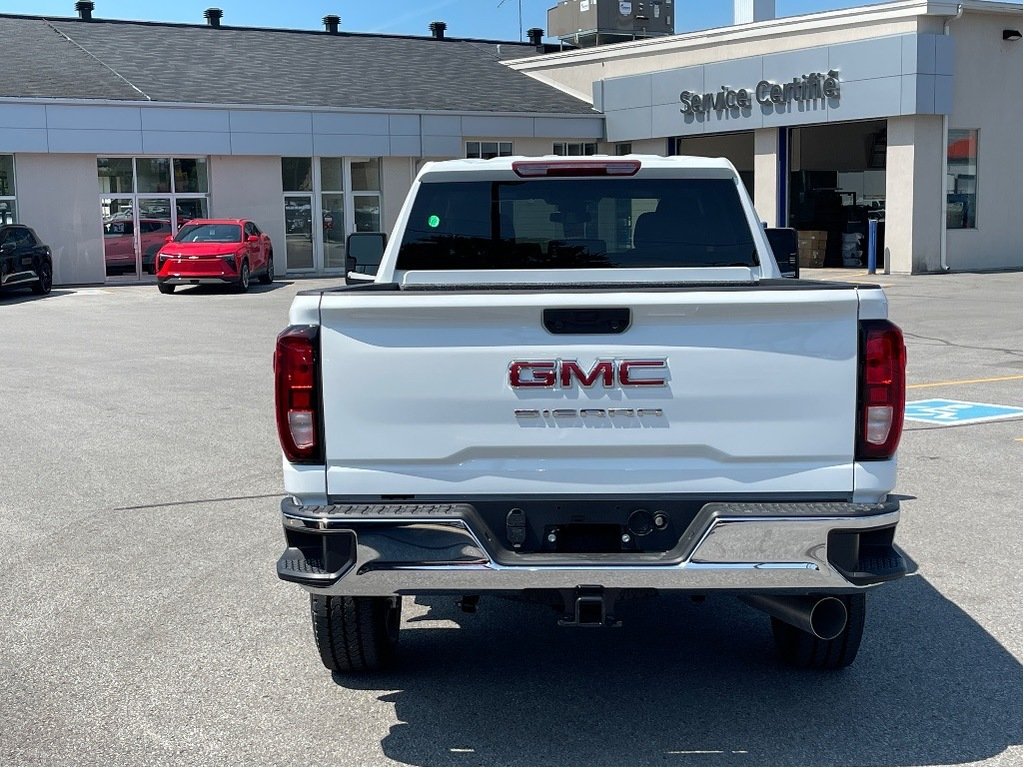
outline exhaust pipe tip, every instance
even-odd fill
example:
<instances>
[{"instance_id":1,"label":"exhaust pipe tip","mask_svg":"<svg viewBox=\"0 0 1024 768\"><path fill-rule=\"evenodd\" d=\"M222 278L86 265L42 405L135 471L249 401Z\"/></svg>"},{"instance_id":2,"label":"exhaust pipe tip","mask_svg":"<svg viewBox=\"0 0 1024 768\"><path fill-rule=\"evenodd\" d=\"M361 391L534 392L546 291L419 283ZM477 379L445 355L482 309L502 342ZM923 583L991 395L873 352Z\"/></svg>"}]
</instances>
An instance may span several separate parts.
<instances>
[{"instance_id":1,"label":"exhaust pipe tip","mask_svg":"<svg viewBox=\"0 0 1024 768\"><path fill-rule=\"evenodd\" d=\"M839 636L845 628L848 620L848 613L844 602L835 597L827 597L817 601L811 608L809 618L812 634L822 640L832 640Z\"/></svg>"},{"instance_id":2,"label":"exhaust pipe tip","mask_svg":"<svg viewBox=\"0 0 1024 768\"><path fill-rule=\"evenodd\" d=\"M819 639L827 641L835 639L847 628L848 612L845 603L835 596L815 597L795 597L756 595L743 595L740 599L748 605L814 636Z\"/></svg>"}]
</instances>

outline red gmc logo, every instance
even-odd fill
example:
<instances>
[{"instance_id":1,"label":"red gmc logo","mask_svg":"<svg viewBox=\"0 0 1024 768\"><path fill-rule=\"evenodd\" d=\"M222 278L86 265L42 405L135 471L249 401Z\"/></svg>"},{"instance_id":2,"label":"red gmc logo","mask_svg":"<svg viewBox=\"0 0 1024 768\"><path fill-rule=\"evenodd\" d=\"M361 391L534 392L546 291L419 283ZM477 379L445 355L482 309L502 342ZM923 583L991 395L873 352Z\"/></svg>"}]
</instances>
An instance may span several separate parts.
<instances>
[{"instance_id":1,"label":"red gmc logo","mask_svg":"<svg viewBox=\"0 0 1024 768\"><path fill-rule=\"evenodd\" d=\"M655 387L666 386L667 359L640 359L636 360L598 360L587 370L575 360L513 361L509 366L509 383L514 388L568 388L576 384L586 389L599 385L605 388L612 388L616 386L631 387Z\"/></svg>"}]
</instances>

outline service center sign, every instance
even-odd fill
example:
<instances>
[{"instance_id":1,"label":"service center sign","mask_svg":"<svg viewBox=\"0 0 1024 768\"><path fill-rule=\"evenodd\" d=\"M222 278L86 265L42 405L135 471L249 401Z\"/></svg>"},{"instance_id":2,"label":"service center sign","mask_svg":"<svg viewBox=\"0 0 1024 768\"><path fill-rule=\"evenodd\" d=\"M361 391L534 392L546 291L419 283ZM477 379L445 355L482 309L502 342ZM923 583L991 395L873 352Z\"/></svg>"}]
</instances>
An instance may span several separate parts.
<instances>
[{"instance_id":1,"label":"service center sign","mask_svg":"<svg viewBox=\"0 0 1024 768\"><path fill-rule=\"evenodd\" d=\"M827 74L813 73L793 78L792 82L780 83L762 80L752 89L741 88L737 89L724 85L716 92L697 93L685 90L680 93L680 112L685 115L706 115L712 111L720 112L729 109L750 109L754 100L761 105L782 105L794 102L807 102L840 98L840 83L838 70L830 70Z\"/></svg>"}]
</instances>

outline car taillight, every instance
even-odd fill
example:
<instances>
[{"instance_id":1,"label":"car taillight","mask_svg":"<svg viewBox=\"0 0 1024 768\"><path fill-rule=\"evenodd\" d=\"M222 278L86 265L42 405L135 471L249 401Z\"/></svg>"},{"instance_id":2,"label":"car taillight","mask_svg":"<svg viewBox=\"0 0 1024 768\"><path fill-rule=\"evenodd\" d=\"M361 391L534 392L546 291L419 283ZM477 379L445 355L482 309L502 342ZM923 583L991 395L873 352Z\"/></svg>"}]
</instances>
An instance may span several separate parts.
<instances>
[{"instance_id":1,"label":"car taillight","mask_svg":"<svg viewBox=\"0 0 1024 768\"><path fill-rule=\"evenodd\" d=\"M592 176L633 176L638 172L641 166L640 160L582 160L569 162L559 161L517 161L512 163L512 169L518 176L526 178L535 177L569 177Z\"/></svg>"},{"instance_id":2,"label":"car taillight","mask_svg":"<svg viewBox=\"0 0 1024 768\"><path fill-rule=\"evenodd\" d=\"M319 340L317 326L290 326L278 336L274 358L276 419L281 447L289 463L318 464L323 462L323 443L321 431L321 405L319 387Z\"/></svg>"},{"instance_id":3,"label":"car taillight","mask_svg":"<svg viewBox=\"0 0 1024 768\"><path fill-rule=\"evenodd\" d=\"M888 320L867 320L861 322L858 401L856 460L871 460L888 459L895 453L900 441L904 422L906 351L901 330Z\"/></svg>"}]
</instances>

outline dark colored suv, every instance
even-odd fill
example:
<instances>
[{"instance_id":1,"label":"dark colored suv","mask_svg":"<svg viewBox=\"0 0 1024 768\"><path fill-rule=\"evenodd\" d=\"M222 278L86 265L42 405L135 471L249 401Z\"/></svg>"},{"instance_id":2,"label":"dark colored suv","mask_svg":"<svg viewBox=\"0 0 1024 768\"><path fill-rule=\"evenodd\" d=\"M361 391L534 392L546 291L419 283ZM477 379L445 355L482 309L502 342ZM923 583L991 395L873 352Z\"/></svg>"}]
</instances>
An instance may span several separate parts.
<instances>
[{"instance_id":1,"label":"dark colored suv","mask_svg":"<svg viewBox=\"0 0 1024 768\"><path fill-rule=\"evenodd\" d=\"M50 248L42 243L34 231L29 227L18 224L0 226L0 288L30 287L33 292L39 294L48 294L52 286L52 257Z\"/></svg>"}]
</instances>

